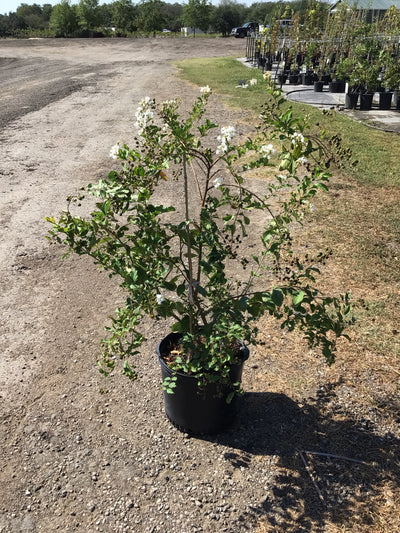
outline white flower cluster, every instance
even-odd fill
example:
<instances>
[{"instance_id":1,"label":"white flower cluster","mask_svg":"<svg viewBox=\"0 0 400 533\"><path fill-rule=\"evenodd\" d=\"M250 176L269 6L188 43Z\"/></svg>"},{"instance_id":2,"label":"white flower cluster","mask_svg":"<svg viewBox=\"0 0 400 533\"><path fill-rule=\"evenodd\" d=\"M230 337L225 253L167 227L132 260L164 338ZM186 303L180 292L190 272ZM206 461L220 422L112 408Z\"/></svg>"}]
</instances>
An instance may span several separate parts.
<instances>
[{"instance_id":1,"label":"white flower cluster","mask_svg":"<svg viewBox=\"0 0 400 533\"><path fill-rule=\"evenodd\" d=\"M153 119L154 115L152 110L152 106L155 102L149 97L147 96L141 100L138 107L135 115L136 117L136 121L135 126L139 129L138 134L141 136L149 121Z\"/></svg>"},{"instance_id":2,"label":"white flower cluster","mask_svg":"<svg viewBox=\"0 0 400 533\"><path fill-rule=\"evenodd\" d=\"M119 153L120 148L119 143L116 143L110 150L110 154L109 154L112 159L118 159Z\"/></svg>"},{"instance_id":3,"label":"white flower cluster","mask_svg":"<svg viewBox=\"0 0 400 533\"><path fill-rule=\"evenodd\" d=\"M162 108L168 108L177 104L177 100L173 99L171 100L167 100L162 102Z\"/></svg>"},{"instance_id":4,"label":"white flower cluster","mask_svg":"<svg viewBox=\"0 0 400 533\"><path fill-rule=\"evenodd\" d=\"M306 164L308 160L303 156L301 157L296 160L296 164L300 165L304 165Z\"/></svg>"},{"instance_id":5,"label":"white flower cluster","mask_svg":"<svg viewBox=\"0 0 400 533\"><path fill-rule=\"evenodd\" d=\"M206 86L200 87L200 92L203 94L209 94L211 93L211 89L207 84Z\"/></svg>"},{"instance_id":6,"label":"white flower cluster","mask_svg":"<svg viewBox=\"0 0 400 533\"><path fill-rule=\"evenodd\" d=\"M222 127L221 130L221 135L218 136L216 140L220 141L220 145L217 147L216 154L218 155L226 153L228 149L228 144L236 134L236 129L232 126L228 126L226 127Z\"/></svg>"},{"instance_id":7,"label":"white flower cluster","mask_svg":"<svg viewBox=\"0 0 400 533\"><path fill-rule=\"evenodd\" d=\"M249 80L249 85L252 86L258 85L257 84L257 79L254 78Z\"/></svg>"},{"instance_id":8,"label":"white flower cluster","mask_svg":"<svg viewBox=\"0 0 400 533\"><path fill-rule=\"evenodd\" d=\"M276 151L271 143L267 145L263 144L260 148L259 152L264 156L264 157L269 158L272 156L276 155Z\"/></svg>"},{"instance_id":9,"label":"white flower cluster","mask_svg":"<svg viewBox=\"0 0 400 533\"><path fill-rule=\"evenodd\" d=\"M303 145L305 144L305 140L304 136L300 133L294 132L291 137L291 142L292 146L299 145Z\"/></svg>"}]
</instances>

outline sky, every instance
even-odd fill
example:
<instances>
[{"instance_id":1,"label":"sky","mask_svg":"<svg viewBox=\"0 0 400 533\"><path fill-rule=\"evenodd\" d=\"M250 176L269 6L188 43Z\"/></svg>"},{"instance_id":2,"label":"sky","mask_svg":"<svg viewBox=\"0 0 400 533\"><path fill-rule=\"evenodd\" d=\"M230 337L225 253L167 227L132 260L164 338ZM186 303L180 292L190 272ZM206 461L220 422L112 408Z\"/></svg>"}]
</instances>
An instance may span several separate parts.
<instances>
[{"instance_id":1,"label":"sky","mask_svg":"<svg viewBox=\"0 0 400 533\"><path fill-rule=\"evenodd\" d=\"M61 1L59 0L0 0L0 14L7 14L10 12L16 12L17 8L23 3L31 5L35 3L41 6L46 3L48 4L55 5ZM250 5L257 0L238 0L238 2L246 5ZM211 0L214 5L219 5L219 0ZM73 4L79 2L79 0L72 0L71 3ZM181 3L185 3L185 0L176 0L177 2ZM164 0L170 3L174 3L175 0ZM99 4L106 3L110 3L105 1L100 1ZM133 3L136 3L140 0L133 0Z\"/></svg>"}]
</instances>

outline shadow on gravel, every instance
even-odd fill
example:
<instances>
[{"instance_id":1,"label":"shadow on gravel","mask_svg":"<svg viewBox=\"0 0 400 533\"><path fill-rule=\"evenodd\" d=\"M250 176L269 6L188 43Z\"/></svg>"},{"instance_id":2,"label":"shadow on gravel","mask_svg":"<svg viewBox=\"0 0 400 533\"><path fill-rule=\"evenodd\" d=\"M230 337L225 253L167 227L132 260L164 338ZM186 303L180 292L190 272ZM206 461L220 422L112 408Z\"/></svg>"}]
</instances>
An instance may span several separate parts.
<instances>
[{"instance_id":1,"label":"shadow on gravel","mask_svg":"<svg viewBox=\"0 0 400 533\"><path fill-rule=\"evenodd\" d=\"M261 532L277 531L296 533L331 531L326 524L338 526L357 523L360 532L374 521L374 502L383 503L400 488L400 440L388 432L383 436L374 434L370 421L359 415L353 416L335 400L335 384L319 392L317 398L309 399L302 407L281 393L248 393L240 400L238 420L234 428L209 440L238 450L224 455L234 468L245 468L258 456L265 456L265 463L269 458L274 477L271 487L266 487L266 499L251 506L245 519L256 520L263 524ZM326 404L331 404L329 414L324 413Z\"/></svg>"}]
</instances>

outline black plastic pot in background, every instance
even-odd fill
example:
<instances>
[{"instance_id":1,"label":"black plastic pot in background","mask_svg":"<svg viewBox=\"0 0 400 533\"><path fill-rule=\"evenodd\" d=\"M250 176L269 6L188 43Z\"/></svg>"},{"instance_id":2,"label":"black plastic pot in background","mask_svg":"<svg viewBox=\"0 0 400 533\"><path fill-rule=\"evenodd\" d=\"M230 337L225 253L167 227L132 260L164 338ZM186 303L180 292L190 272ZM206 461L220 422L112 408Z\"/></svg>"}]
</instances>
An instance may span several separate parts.
<instances>
[{"instance_id":1,"label":"black plastic pot in background","mask_svg":"<svg viewBox=\"0 0 400 533\"><path fill-rule=\"evenodd\" d=\"M299 80L299 74L290 74L289 77L289 84L298 84Z\"/></svg>"},{"instance_id":2,"label":"black plastic pot in background","mask_svg":"<svg viewBox=\"0 0 400 533\"><path fill-rule=\"evenodd\" d=\"M358 102L359 94L358 92L353 92L349 93L346 93L345 98L345 108L348 109L356 109L357 103Z\"/></svg>"},{"instance_id":3,"label":"black plastic pot in background","mask_svg":"<svg viewBox=\"0 0 400 533\"><path fill-rule=\"evenodd\" d=\"M360 110L363 110L368 111L372 109L373 94L371 93L361 93L360 96Z\"/></svg>"},{"instance_id":4,"label":"black plastic pot in background","mask_svg":"<svg viewBox=\"0 0 400 533\"><path fill-rule=\"evenodd\" d=\"M168 377L176 377L176 386L173 394L168 394L164 389L163 394L166 414L171 423L180 430L192 434L210 434L217 433L223 430L233 422L235 413L235 396L229 405L225 400L231 390L228 386L221 386L214 383L208 384L200 389L198 385L198 378L179 372L175 372L169 368L163 359L162 354L170 352L170 344L174 345L180 338L181 334L171 333L159 343L156 351L161 367L162 380ZM249 358L249 350L242 342L238 353L242 363L232 366L230 376L232 383L240 382L244 363Z\"/></svg>"},{"instance_id":5,"label":"black plastic pot in background","mask_svg":"<svg viewBox=\"0 0 400 533\"><path fill-rule=\"evenodd\" d=\"M315 81L314 84L314 92L321 92L323 91L323 87L324 85L323 81Z\"/></svg>"},{"instance_id":6,"label":"black plastic pot in background","mask_svg":"<svg viewBox=\"0 0 400 533\"><path fill-rule=\"evenodd\" d=\"M389 110L391 107L393 92L380 92L379 95L379 109L382 110Z\"/></svg>"},{"instance_id":7,"label":"black plastic pot in background","mask_svg":"<svg viewBox=\"0 0 400 533\"><path fill-rule=\"evenodd\" d=\"M345 92L345 82L341 80L332 80L329 84L329 88L330 92L335 93L341 93Z\"/></svg>"},{"instance_id":8,"label":"black plastic pot in background","mask_svg":"<svg viewBox=\"0 0 400 533\"><path fill-rule=\"evenodd\" d=\"M304 85L313 85L314 81L314 77L313 73L312 73L306 72L308 73L302 73L301 76L301 83Z\"/></svg>"}]
</instances>

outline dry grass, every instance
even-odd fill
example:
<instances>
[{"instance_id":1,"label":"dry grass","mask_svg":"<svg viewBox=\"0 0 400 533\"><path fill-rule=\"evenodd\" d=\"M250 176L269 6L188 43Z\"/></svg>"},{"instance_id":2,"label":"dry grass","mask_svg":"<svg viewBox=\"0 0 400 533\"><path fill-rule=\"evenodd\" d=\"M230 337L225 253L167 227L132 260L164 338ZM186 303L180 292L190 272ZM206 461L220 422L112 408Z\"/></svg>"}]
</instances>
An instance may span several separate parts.
<instances>
[{"instance_id":1,"label":"dry grass","mask_svg":"<svg viewBox=\"0 0 400 533\"><path fill-rule=\"evenodd\" d=\"M296 433L291 460L281 457L279 463L280 472L269 497L268 512L263 513L257 533L282 532L325 532L394 533L400 530L400 517L396 511L400 498L400 466L398 455L400 451L399 351L400 345L400 301L399 297L400 265L399 235L395 212L400 200L400 191L361 186L344 176L334 181L330 192L317 198L315 202L317 216L309 219L297 232L299 246L306 250L323 247L328 242L334 252L332 258L323 268L321 279L323 288L335 293L350 290L355 304L354 313L357 321L351 332L352 342L340 341L336 363L330 369L308 349L297 333L285 334L268 317L261 325L260 369L264 369L267 359L269 371L256 370L250 388L260 391L273 391L292 399L309 418L305 428ZM328 455L306 455L309 450L322 451ZM294 491L297 497L287 498ZM354 462L340 457L362 461Z\"/></svg>"}]
</instances>

